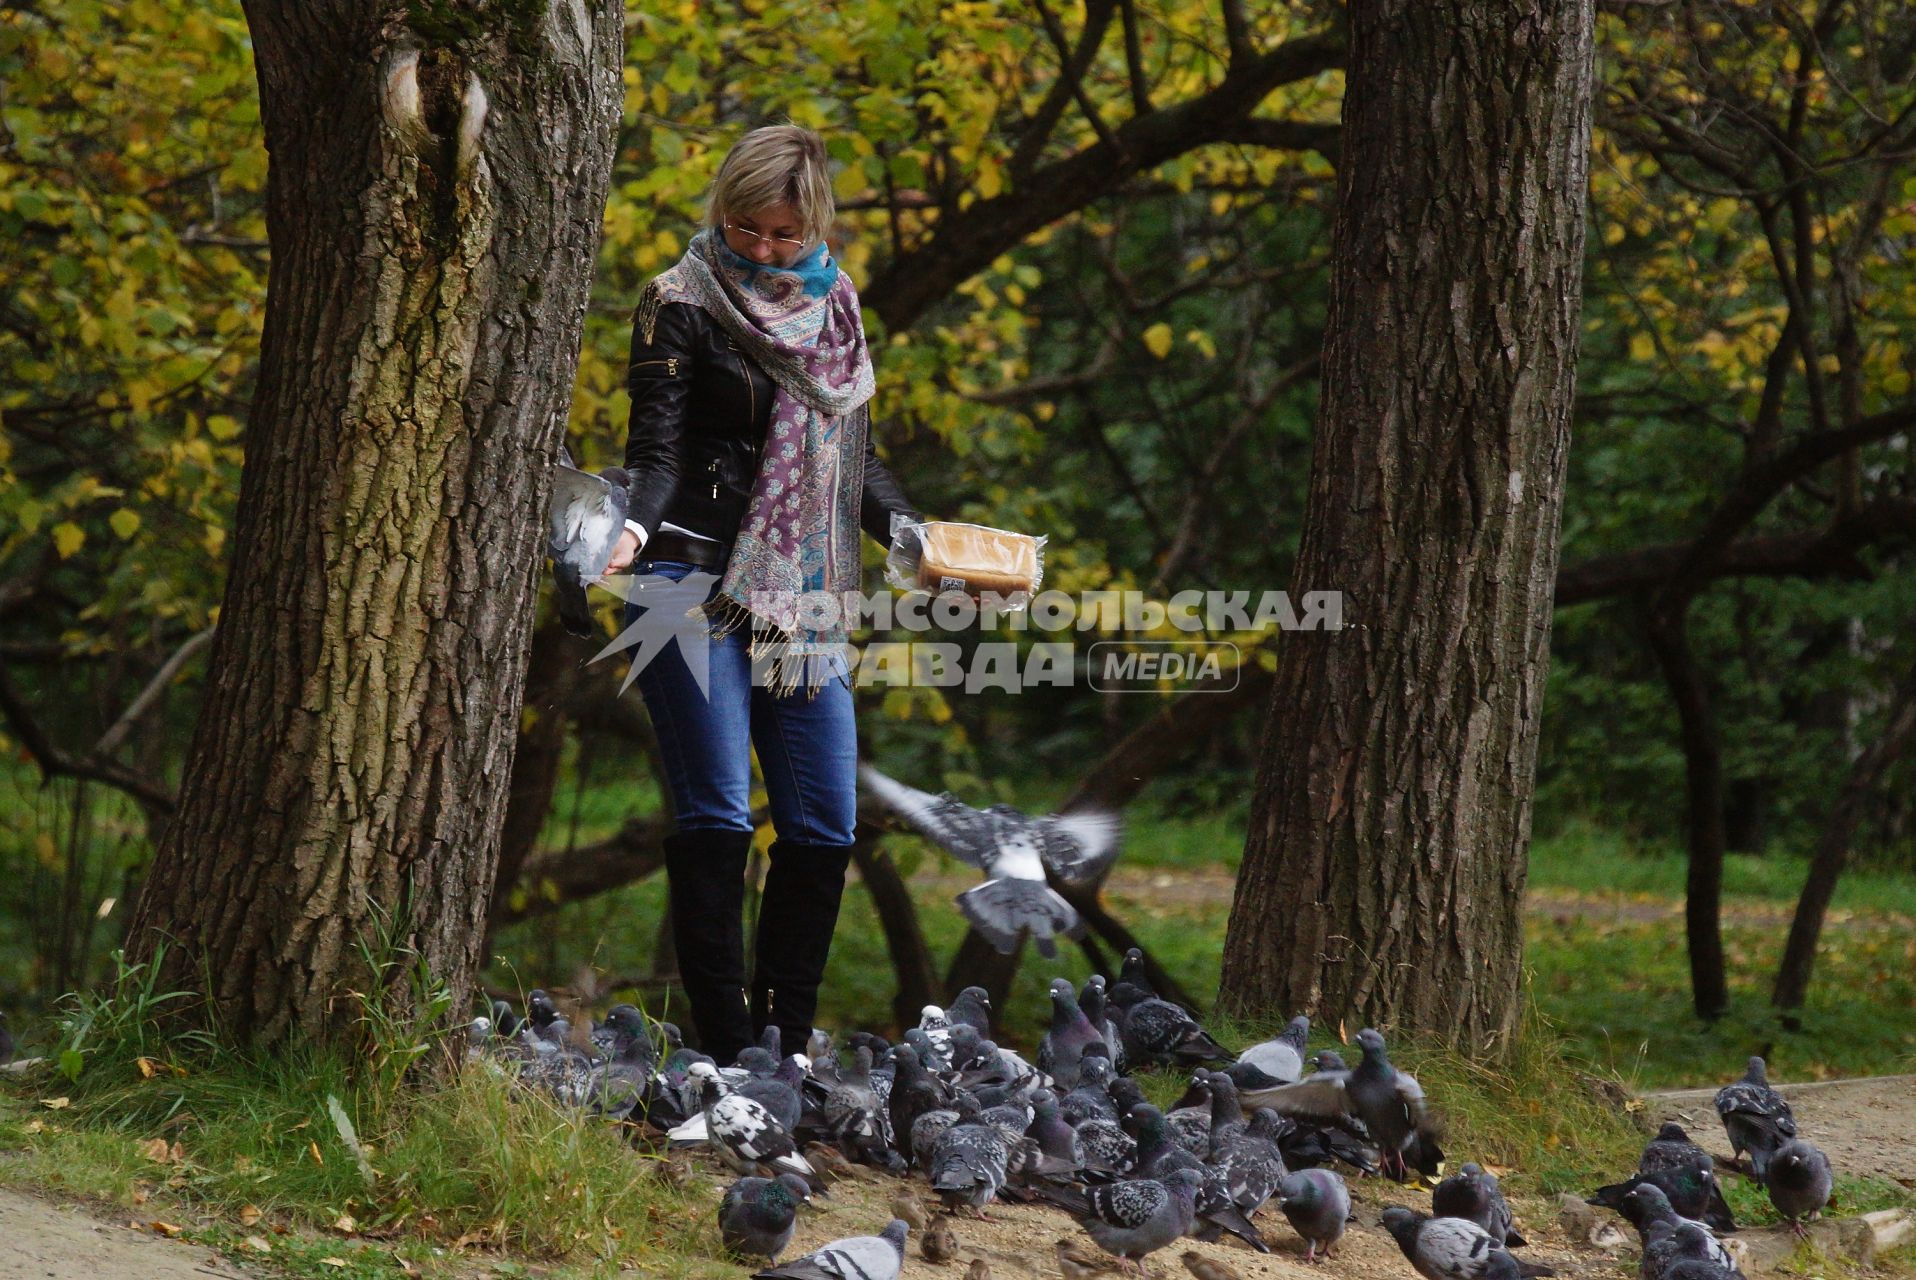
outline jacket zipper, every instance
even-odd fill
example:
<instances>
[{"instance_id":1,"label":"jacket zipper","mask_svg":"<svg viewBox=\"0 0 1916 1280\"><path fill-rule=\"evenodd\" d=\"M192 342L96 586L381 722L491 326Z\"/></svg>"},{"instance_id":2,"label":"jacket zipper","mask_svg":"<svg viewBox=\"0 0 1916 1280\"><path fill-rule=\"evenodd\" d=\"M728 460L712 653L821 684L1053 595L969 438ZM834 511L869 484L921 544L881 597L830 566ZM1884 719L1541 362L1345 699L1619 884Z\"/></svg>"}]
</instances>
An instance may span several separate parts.
<instances>
[{"instance_id":1,"label":"jacket zipper","mask_svg":"<svg viewBox=\"0 0 1916 1280\"><path fill-rule=\"evenodd\" d=\"M634 369L650 365L663 364L668 365L668 377L677 377L679 358L675 357L661 359L656 359L634 362L630 367Z\"/></svg>"}]
</instances>

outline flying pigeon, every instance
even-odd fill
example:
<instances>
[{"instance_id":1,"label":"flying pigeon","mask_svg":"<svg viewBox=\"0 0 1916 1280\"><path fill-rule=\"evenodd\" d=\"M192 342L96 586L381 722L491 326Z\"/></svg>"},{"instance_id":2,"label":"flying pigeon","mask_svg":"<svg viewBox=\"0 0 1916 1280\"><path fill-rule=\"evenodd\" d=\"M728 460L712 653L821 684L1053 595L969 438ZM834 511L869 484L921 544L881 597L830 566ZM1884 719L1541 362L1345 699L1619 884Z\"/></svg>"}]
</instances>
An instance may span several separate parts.
<instances>
[{"instance_id":1,"label":"flying pigeon","mask_svg":"<svg viewBox=\"0 0 1916 1280\"><path fill-rule=\"evenodd\" d=\"M903 1219L893 1219L879 1235L842 1238L830 1242L804 1257L754 1273L753 1280L897 1280L901 1269L909 1226Z\"/></svg>"},{"instance_id":2,"label":"flying pigeon","mask_svg":"<svg viewBox=\"0 0 1916 1280\"><path fill-rule=\"evenodd\" d=\"M1319 1262L1320 1246L1326 1259L1345 1231L1351 1205L1349 1193L1342 1177L1328 1170L1308 1169L1288 1174L1277 1183L1276 1198L1280 1210L1307 1245L1305 1260L1309 1264Z\"/></svg>"},{"instance_id":3,"label":"flying pigeon","mask_svg":"<svg viewBox=\"0 0 1916 1280\"><path fill-rule=\"evenodd\" d=\"M1426 1110L1424 1093L1415 1078L1394 1068L1388 1059L1382 1035L1368 1027L1357 1036L1364 1053L1359 1065L1347 1074L1321 1071L1294 1084L1239 1093L1244 1107L1270 1106L1283 1114L1310 1116L1324 1121L1355 1117L1378 1144L1383 1171L1401 1181L1410 1181L1410 1166L1428 1174L1436 1171L1442 1160Z\"/></svg>"},{"instance_id":4,"label":"flying pigeon","mask_svg":"<svg viewBox=\"0 0 1916 1280\"><path fill-rule=\"evenodd\" d=\"M1525 1276L1554 1275L1549 1267L1521 1264L1476 1223L1460 1218L1430 1216L1396 1205L1383 1210L1382 1223L1416 1270L1428 1280L1518 1280Z\"/></svg>"},{"instance_id":5,"label":"flying pigeon","mask_svg":"<svg viewBox=\"0 0 1916 1280\"><path fill-rule=\"evenodd\" d=\"M1075 936L1085 927L1076 910L1045 882L1047 873L1072 887L1096 881L1118 857L1119 820L1113 813L1097 810L1032 818L1002 803L980 810L964 804L948 792L932 795L896 781L865 765L859 775L874 796L921 834L987 876L984 883L959 895L956 900L967 920L1003 954L1012 954L1027 933L1045 958L1056 957L1056 935Z\"/></svg>"},{"instance_id":6,"label":"flying pigeon","mask_svg":"<svg viewBox=\"0 0 1916 1280\"><path fill-rule=\"evenodd\" d=\"M776 1178L742 1177L725 1190L718 1211L720 1230L726 1247L736 1254L763 1257L774 1263L789 1243L793 1233L798 1206L810 1200L810 1191L804 1180L792 1174L780 1174Z\"/></svg>"},{"instance_id":7,"label":"flying pigeon","mask_svg":"<svg viewBox=\"0 0 1916 1280\"><path fill-rule=\"evenodd\" d=\"M755 1174L762 1166L799 1175L810 1185L816 1185L817 1173L798 1151L793 1137L763 1105L736 1092L726 1092L716 1069L708 1062L696 1062L688 1072L699 1084L708 1140L723 1162L740 1173Z\"/></svg>"},{"instance_id":8,"label":"flying pigeon","mask_svg":"<svg viewBox=\"0 0 1916 1280\"><path fill-rule=\"evenodd\" d=\"M1817 1217L1830 1199L1832 1188L1832 1174L1829 1160L1820 1149L1801 1139L1793 1139L1772 1153L1767 1166L1767 1187L1772 1203L1800 1238L1805 1235L1804 1220Z\"/></svg>"},{"instance_id":9,"label":"flying pigeon","mask_svg":"<svg viewBox=\"0 0 1916 1280\"><path fill-rule=\"evenodd\" d=\"M1759 1056L1751 1056L1744 1077L1718 1090L1714 1100L1735 1154L1748 1154L1757 1181L1765 1182L1771 1156L1798 1133L1789 1104L1767 1081L1765 1060Z\"/></svg>"},{"instance_id":10,"label":"flying pigeon","mask_svg":"<svg viewBox=\"0 0 1916 1280\"><path fill-rule=\"evenodd\" d=\"M1524 1247L1528 1241L1513 1229L1512 1213L1501 1191L1498 1178L1473 1162L1465 1162L1458 1173L1444 1179L1433 1191L1432 1213L1436 1216L1462 1218L1476 1223L1487 1231L1494 1240L1507 1247Z\"/></svg>"},{"instance_id":11,"label":"flying pigeon","mask_svg":"<svg viewBox=\"0 0 1916 1280\"><path fill-rule=\"evenodd\" d=\"M1092 1239L1105 1252L1134 1263L1140 1275L1144 1274L1143 1258L1177 1240L1190 1230L1195 1216L1195 1201L1203 1177L1196 1170L1180 1169L1163 1180L1145 1179L1113 1182L1087 1188L1071 1210Z\"/></svg>"},{"instance_id":12,"label":"flying pigeon","mask_svg":"<svg viewBox=\"0 0 1916 1280\"><path fill-rule=\"evenodd\" d=\"M574 635L587 639L597 633L587 605L586 586L601 577L622 532L629 501L630 478L623 468L609 467L594 475L561 462L554 467L551 497L548 508L548 553L553 561L559 611L563 626Z\"/></svg>"}]
</instances>

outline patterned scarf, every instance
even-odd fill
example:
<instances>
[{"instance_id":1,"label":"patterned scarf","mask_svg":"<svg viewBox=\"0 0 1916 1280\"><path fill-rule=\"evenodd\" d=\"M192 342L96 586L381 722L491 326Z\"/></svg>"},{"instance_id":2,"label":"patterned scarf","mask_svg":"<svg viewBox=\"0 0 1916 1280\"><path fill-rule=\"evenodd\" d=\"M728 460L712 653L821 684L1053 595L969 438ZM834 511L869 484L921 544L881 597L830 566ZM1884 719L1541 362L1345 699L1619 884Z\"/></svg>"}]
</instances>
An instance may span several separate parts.
<instances>
[{"instance_id":1,"label":"patterned scarf","mask_svg":"<svg viewBox=\"0 0 1916 1280\"><path fill-rule=\"evenodd\" d=\"M659 306L671 300L703 308L775 382L771 420L744 518L716 594L702 606L716 636L750 620L754 629L750 657L771 659L770 686L781 693L805 685L811 695L836 673L847 638L842 621L799 609L801 594L828 593L835 602L858 588L860 577L860 514L869 402L875 381L854 286L821 245L803 262L784 269L758 264L735 254L708 229L695 234L680 262L648 283L634 318L649 343Z\"/></svg>"}]
</instances>

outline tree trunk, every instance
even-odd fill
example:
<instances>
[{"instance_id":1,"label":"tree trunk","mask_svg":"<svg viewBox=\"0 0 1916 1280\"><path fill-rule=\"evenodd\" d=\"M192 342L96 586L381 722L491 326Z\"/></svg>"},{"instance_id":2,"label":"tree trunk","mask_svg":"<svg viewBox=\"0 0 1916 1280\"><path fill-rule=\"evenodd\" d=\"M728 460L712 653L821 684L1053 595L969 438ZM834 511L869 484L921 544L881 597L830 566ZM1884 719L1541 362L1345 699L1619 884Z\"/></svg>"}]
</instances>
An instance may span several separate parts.
<instances>
[{"instance_id":1,"label":"tree trunk","mask_svg":"<svg viewBox=\"0 0 1916 1280\"><path fill-rule=\"evenodd\" d=\"M1653 616L1649 626L1649 640L1677 708L1685 761L1689 848L1685 899L1686 937L1691 971L1694 1011L1705 1022L1719 1018L1728 1008L1727 974L1721 933L1720 902L1726 843L1723 767L1716 725L1706 684L1687 640L1687 601L1679 613Z\"/></svg>"},{"instance_id":2,"label":"tree trunk","mask_svg":"<svg viewBox=\"0 0 1916 1280\"><path fill-rule=\"evenodd\" d=\"M1262 746L1247 842L1226 943L1220 1002L1233 1013L1281 1019L1297 1012L1436 1033L1483 1050L1509 1034L1517 1017L1523 891L1576 361L1592 75L1592 4L1585 0L1354 0L1322 395L1305 523L1292 590L1341 590L1344 629L1285 635Z\"/></svg>"},{"instance_id":3,"label":"tree trunk","mask_svg":"<svg viewBox=\"0 0 1916 1280\"><path fill-rule=\"evenodd\" d=\"M341 1033L356 1015L347 992L379 980L404 1010L406 963L369 975L356 948L423 963L464 1015L486 927L543 544L543 506L568 407L621 107L622 8L605 0L470 0L460 4L248 1L270 170L266 205L273 263L229 579L177 816L158 847L133 932L138 955L169 939L163 985L204 991L223 1030L258 1044Z\"/></svg>"},{"instance_id":4,"label":"tree trunk","mask_svg":"<svg viewBox=\"0 0 1916 1280\"><path fill-rule=\"evenodd\" d=\"M1876 790L1884 772L1903 756L1916 732L1916 665L1911 668L1896 687L1883 733L1855 759L1822 829L1803 890L1800 895L1773 990L1772 1005L1786 1014L1793 1014L1804 1002L1825 917L1865 806Z\"/></svg>"}]
</instances>

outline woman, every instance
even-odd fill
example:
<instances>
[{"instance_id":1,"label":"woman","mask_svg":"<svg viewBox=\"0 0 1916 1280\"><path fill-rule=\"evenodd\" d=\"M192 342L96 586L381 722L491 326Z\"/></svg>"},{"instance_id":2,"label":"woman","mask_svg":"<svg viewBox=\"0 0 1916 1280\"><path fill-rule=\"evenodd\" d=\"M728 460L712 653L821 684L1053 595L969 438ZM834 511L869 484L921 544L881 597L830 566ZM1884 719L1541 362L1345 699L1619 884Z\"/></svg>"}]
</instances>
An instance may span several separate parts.
<instances>
[{"instance_id":1,"label":"woman","mask_svg":"<svg viewBox=\"0 0 1916 1280\"><path fill-rule=\"evenodd\" d=\"M704 607L713 624L703 689L675 643L643 667L637 679L656 731L675 814L675 831L664 842L680 975L702 1048L723 1064L774 1024L787 1054L804 1050L836 920L856 817L856 739L843 630L795 609L796 593L859 588L859 527L887 546L893 514L915 514L871 448L866 411L873 379L855 290L824 245L834 208L825 148L816 133L775 125L748 133L725 158L709 192L705 223L678 264L649 283L637 311L628 375L632 406L625 465L632 478L628 526L608 567L679 579L696 569L720 575ZM742 933L743 882L753 830L749 806L751 749L756 746L776 834L766 875L748 999ZM773 654L770 681L754 680L755 659Z\"/></svg>"}]
</instances>

